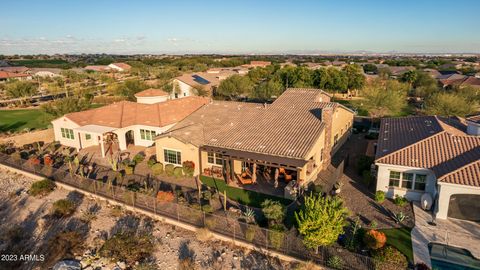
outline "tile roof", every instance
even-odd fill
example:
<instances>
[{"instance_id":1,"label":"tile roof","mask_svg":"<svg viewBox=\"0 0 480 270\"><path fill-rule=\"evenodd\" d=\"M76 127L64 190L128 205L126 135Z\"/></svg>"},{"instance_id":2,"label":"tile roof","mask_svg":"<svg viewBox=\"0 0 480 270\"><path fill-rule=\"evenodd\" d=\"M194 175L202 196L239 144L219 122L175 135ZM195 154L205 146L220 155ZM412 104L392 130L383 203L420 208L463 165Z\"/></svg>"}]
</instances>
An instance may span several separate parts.
<instances>
[{"instance_id":1,"label":"tile roof","mask_svg":"<svg viewBox=\"0 0 480 270\"><path fill-rule=\"evenodd\" d=\"M135 97L152 97L163 96L167 96L170 94L160 89L149 88L149 89L144 90L135 94Z\"/></svg>"},{"instance_id":2,"label":"tile roof","mask_svg":"<svg viewBox=\"0 0 480 270\"><path fill-rule=\"evenodd\" d=\"M65 115L65 117L81 126L90 125L96 125L119 128L135 125L143 125L161 127L176 123L180 121L205 104L209 102L209 99L201 97L194 97L192 96L163 102L154 104L147 104L125 101L115 103L102 107L85 111L72 113Z\"/></svg>"},{"instance_id":3,"label":"tile roof","mask_svg":"<svg viewBox=\"0 0 480 270\"><path fill-rule=\"evenodd\" d=\"M321 135L324 124L321 119L321 113L323 109L336 107L339 103L329 102L321 102L319 97L330 97L324 92L317 89L287 89L279 98L269 105L254 103L215 101L201 108L171 128L169 133L162 136L171 136L198 146L204 145L214 147L300 159L305 159L307 154Z\"/></svg>"},{"instance_id":4,"label":"tile roof","mask_svg":"<svg viewBox=\"0 0 480 270\"><path fill-rule=\"evenodd\" d=\"M0 71L0 79L7 79L11 78L26 77L31 76L31 75L23 73L16 73L12 72Z\"/></svg>"},{"instance_id":5,"label":"tile roof","mask_svg":"<svg viewBox=\"0 0 480 270\"><path fill-rule=\"evenodd\" d=\"M127 70L131 69L131 66L125 63L119 62L115 63L110 64L113 65L114 65L125 70Z\"/></svg>"},{"instance_id":6,"label":"tile roof","mask_svg":"<svg viewBox=\"0 0 480 270\"><path fill-rule=\"evenodd\" d=\"M24 73L29 70L29 68L24 66L10 66L8 67L0 67L0 71L3 71L13 73Z\"/></svg>"},{"instance_id":7,"label":"tile roof","mask_svg":"<svg viewBox=\"0 0 480 270\"><path fill-rule=\"evenodd\" d=\"M102 71L105 71L110 69L111 68L105 65L88 65L90 66L85 66L84 69L85 70Z\"/></svg>"},{"instance_id":8,"label":"tile roof","mask_svg":"<svg viewBox=\"0 0 480 270\"><path fill-rule=\"evenodd\" d=\"M438 181L466 185L480 186L479 174L474 174L470 175L467 173L475 171L469 166L478 166L473 164L480 160L480 137L468 135L464 132L466 127L461 119L450 119L433 116L423 116L419 117L391 118L382 119L376 155L376 163L390 164L411 167L431 169L435 174Z\"/></svg>"}]
</instances>

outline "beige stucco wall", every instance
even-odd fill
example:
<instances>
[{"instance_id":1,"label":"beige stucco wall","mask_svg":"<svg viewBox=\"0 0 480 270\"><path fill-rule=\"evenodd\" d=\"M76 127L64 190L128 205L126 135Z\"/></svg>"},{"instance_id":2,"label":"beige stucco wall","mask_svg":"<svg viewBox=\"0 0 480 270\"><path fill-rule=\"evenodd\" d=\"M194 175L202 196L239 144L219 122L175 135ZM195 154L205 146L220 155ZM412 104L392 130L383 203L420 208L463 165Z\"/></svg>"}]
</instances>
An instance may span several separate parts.
<instances>
[{"instance_id":1,"label":"beige stucco wall","mask_svg":"<svg viewBox=\"0 0 480 270\"><path fill-rule=\"evenodd\" d=\"M435 214L436 218L442 219L446 219L448 215L449 204L450 202L450 197L455 194L469 194L480 195L480 187L469 186L453 184L439 182L438 184L439 190L438 203L435 208Z\"/></svg>"},{"instance_id":2,"label":"beige stucco wall","mask_svg":"<svg viewBox=\"0 0 480 270\"><path fill-rule=\"evenodd\" d=\"M157 161L164 164L168 164L164 159L164 149L179 151L181 152L181 156L182 162L187 161L193 161L195 165L194 175L198 175L200 173L199 162L199 151L198 147L193 145L189 143L185 143L175 138L166 136L164 137L160 137L155 140L156 150L156 155Z\"/></svg>"},{"instance_id":3,"label":"beige stucco wall","mask_svg":"<svg viewBox=\"0 0 480 270\"><path fill-rule=\"evenodd\" d=\"M178 94L178 98L186 97L189 96L193 95L193 87L177 79L174 79L173 81L175 86L176 83L178 85L180 89L180 93ZM175 94L176 93L172 92L171 97L171 99L175 99Z\"/></svg>"},{"instance_id":4,"label":"beige stucco wall","mask_svg":"<svg viewBox=\"0 0 480 270\"><path fill-rule=\"evenodd\" d=\"M169 98L169 96L167 94L166 96L162 96L146 97L136 97L137 103L148 104L153 104L167 101Z\"/></svg>"},{"instance_id":5,"label":"beige stucco wall","mask_svg":"<svg viewBox=\"0 0 480 270\"><path fill-rule=\"evenodd\" d=\"M74 139L63 138L61 132L61 128L65 128L72 129L79 127L79 125L70 120L64 116L59 118L52 121L53 128L54 130L54 134L55 140L60 142L63 145L73 147L79 149L80 149L80 144L78 138L78 133L74 131Z\"/></svg>"},{"instance_id":6,"label":"beige stucco wall","mask_svg":"<svg viewBox=\"0 0 480 270\"><path fill-rule=\"evenodd\" d=\"M407 199L411 201L419 201L424 192L407 189L399 187L389 187L390 171L404 172L411 173L423 174L427 175L425 191L429 193L434 199L437 191L436 188L436 178L432 171L426 169L400 166L385 164L377 164L378 168L377 177L377 183L376 190L384 191L386 193L386 197L393 198L398 195Z\"/></svg>"},{"instance_id":7,"label":"beige stucco wall","mask_svg":"<svg viewBox=\"0 0 480 270\"><path fill-rule=\"evenodd\" d=\"M154 141L150 140L141 139L141 135L140 130L142 129L147 130L151 130L155 131L157 135L163 133L173 126L175 124L173 124L162 127L160 127L141 125L134 125L123 128L117 129L113 132L118 135L119 145L120 149L123 150L127 149L126 138L126 133L131 130L133 130L134 140L134 144L138 146L142 146L147 147L154 145Z\"/></svg>"},{"instance_id":8,"label":"beige stucco wall","mask_svg":"<svg viewBox=\"0 0 480 270\"><path fill-rule=\"evenodd\" d=\"M346 140L350 136L353 122L354 114L350 111L340 106L335 109L332 121L331 144L333 148L332 150L332 154L336 152ZM338 135L338 139L336 147L334 145L334 141L335 135Z\"/></svg>"}]
</instances>

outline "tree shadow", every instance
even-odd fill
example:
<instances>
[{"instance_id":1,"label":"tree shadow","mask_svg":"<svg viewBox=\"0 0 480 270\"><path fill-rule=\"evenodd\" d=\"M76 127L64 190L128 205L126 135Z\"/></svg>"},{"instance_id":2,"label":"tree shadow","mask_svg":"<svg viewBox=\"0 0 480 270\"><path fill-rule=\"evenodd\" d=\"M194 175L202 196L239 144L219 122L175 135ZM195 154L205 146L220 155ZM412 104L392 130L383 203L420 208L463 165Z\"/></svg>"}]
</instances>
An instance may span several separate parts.
<instances>
[{"instance_id":1,"label":"tree shadow","mask_svg":"<svg viewBox=\"0 0 480 270\"><path fill-rule=\"evenodd\" d=\"M195 254L194 250L189 247L190 243L190 241L189 240L185 240L183 241L182 241L179 248L179 252L178 259L181 260L190 260L194 261L195 259Z\"/></svg>"}]
</instances>

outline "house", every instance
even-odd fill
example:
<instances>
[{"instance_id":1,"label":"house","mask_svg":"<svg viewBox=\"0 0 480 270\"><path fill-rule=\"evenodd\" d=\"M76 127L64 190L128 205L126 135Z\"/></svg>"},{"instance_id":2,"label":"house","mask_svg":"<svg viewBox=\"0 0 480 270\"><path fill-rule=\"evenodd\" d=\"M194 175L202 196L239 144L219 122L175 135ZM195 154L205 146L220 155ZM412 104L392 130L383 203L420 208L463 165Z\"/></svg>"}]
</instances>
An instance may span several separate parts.
<instances>
[{"instance_id":1,"label":"house","mask_svg":"<svg viewBox=\"0 0 480 270\"><path fill-rule=\"evenodd\" d=\"M141 98L154 90L146 90L140 96L140 102L123 101L98 108L85 111L70 113L52 121L54 132L55 140L64 145L76 148L78 150L92 146L99 146L103 157L108 150L104 142L107 137L113 138L117 143L120 150L126 150L128 145L132 145L148 147L154 143L155 136L164 132L209 101L207 98L199 97L189 97L181 99L164 101L156 103L142 103Z\"/></svg>"},{"instance_id":2,"label":"house","mask_svg":"<svg viewBox=\"0 0 480 270\"><path fill-rule=\"evenodd\" d=\"M212 94L219 85L221 80L219 75L214 73L200 72L198 73L187 73L177 77L173 79L174 88L175 88L171 95L171 99L186 97L195 95L199 94L197 88L201 88L211 94Z\"/></svg>"},{"instance_id":3,"label":"house","mask_svg":"<svg viewBox=\"0 0 480 270\"><path fill-rule=\"evenodd\" d=\"M441 75L442 77L442 73L435 69L427 68L422 70L433 78L436 79L440 77Z\"/></svg>"},{"instance_id":4,"label":"house","mask_svg":"<svg viewBox=\"0 0 480 270\"><path fill-rule=\"evenodd\" d=\"M17 80L31 80L32 78L30 74L22 73L10 72L4 71L0 71L0 82L3 81L9 81L14 79Z\"/></svg>"},{"instance_id":5,"label":"house","mask_svg":"<svg viewBox=\"0 0 480 270\"><path fill-rule=\"evenodd\" d=\"M22 66L9 66L5 67L0 67L0 71L2 71L12 73L27 73L27 71L31 70L28 67Z\"/></svg>"},{"instance_id":6,"label":"house","mask_svg":"<svg viewBox=\"0 0 480 270\"><path fill-rule=\"evenodd\" d=\"M393 78L397 78L401 76L405 73L409 71L411 71L415 70L415 67L411 66L389 66L388 68L391 73L391 77Z\"/></svg>"},{"instance_id":7,"label":"house","mask_svg":"<svg viewBox=\"0 0 480 270\"><path fill-rule=\"evenodd\" d=\"M107 66L112 70L113 70L121 72L129 71L131 68L131 66L125 63L112 63Z\"/></svg>"},{"instance_id":8,"label":"house","mask_svg":"<svg viewBox=\"0 0 480 270\"><path fill-rule=\"evenodd\" d=\"M471 87L480 89L480 78L477 78L473 76L467 76L459 74L451 74L447 75L443 75L437 78L440 84L443 88L453 87L457 87L461 88L466 87Z\"/></svg>"},{"instance_id":9,"label":"house","mask_svg":"<svg viewBox=\"0 0 480 270\"><path fill-rule=\"evenodd\" d=\"M433 201L433 212L437 218L444 219L450 217L480 221L480 204L477 203L480 199L480 115L465 119L453 118L445 118L437 116L419 116L417 117L390 118L382 119L375 158L375 164L377 168L377 182L376 189L385 192L387 197L403 196L412 201L420 201L430 207Z\"/></svg>"},{"instance_id":10,"label":"house","mask_svg":"<svg viewBox=\"0 0 480 270\"><path fill-rule=\"evenodd\" d=\"M322 64L320 63L306 62L301 65L303 65L307 67L308 69L312 70L316 70L322 68Z\"/></svg>"},{"instance_id":11,"label":"house","mask_svg":"<svg viewBox=\"0 0 480 270\"><path fill-rule=\"evenodd\" d=\"M138 103L147 104L153 104L166 101L170 98L170 94L160 89L149 88L149 89L144 90L135 94L136 99Z\"/></svg>"},{"instance_id":12,"label":"house","mask_svg":"<svg viewBox=\"0 0 480 270\"><path fill-rule=\"evenodd\" d=\"M250 64L246 64L242 65L242 67L249 68L255 68L259 67L264 68L272 64L271 63L270 61L250 61Z\"/></svg>"},{"instance_id":13,"label":"house","mask_svg":"<svg viewBox=\"0 0 480 270\"><path fill-rule=\"evenodd\" d=\"M256 180L258 168L258 178L272 177L272 184L275 175L284 174L285 193L281 195L289 197L287 190L291 190L293 184L297 187L304 186L316 179L318 173L329 164L330 158L348 138L351 133L354 112L342 105L330 101L331 95L318 89L289 88L271 104L265 104L225 101L214 101L202 107L175 125L167 132L159 135L155 141L158 162L182 167L183 161L191 161L195 164L194 175L208 176L213 175L226 179L228 183L234 183L236 179L242 183Z\"/></svg>"},{"instance_id":14,"label":"house","mask_svg":"<svg viewBox=\"0 0 480 270\"><path fill-rule=\"evenodd\" d=\"M59 77L62 70L63 69L55 68L33 68L28 71L29 75L30 74L37 77L48 78Z\"/></svg>"}]
</instances>

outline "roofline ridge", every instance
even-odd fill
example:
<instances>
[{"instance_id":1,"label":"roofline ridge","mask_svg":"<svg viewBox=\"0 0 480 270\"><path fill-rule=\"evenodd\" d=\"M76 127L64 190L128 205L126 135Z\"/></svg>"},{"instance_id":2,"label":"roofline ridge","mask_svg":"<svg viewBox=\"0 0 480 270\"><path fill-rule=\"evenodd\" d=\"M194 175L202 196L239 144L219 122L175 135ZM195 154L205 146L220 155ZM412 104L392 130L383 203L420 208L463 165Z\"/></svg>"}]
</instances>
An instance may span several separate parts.
<instances>
[{"instance_id":1,"label":"roofline ridge","mask_svg":"<svg viewBox=\"0 0 480 270\"><path fill-rule=\"evenodd\" d=\"M375 162L377 162L396 153L410 148L431 139L435 137L437 137L443 134L452 135L442 129L442 131L427 137L414 143L402 148L390 153L375 160Z\"/></svg>"},{"instance_id":2,"label":"roofline ridge","mask_svg":"<svg viewBox=\"0 0 480 270\"><path fill-rule=\"evenodd\" d=\"M437 181L441 181L441 179L443 179L450 175L455 173L465 168L473 165L477 163L479 163L480 165L480 160L477 160L466 164L465 165L458 168L448 173L443 175L443 176L437 178Z\"/></svg>"}]
</instances>

